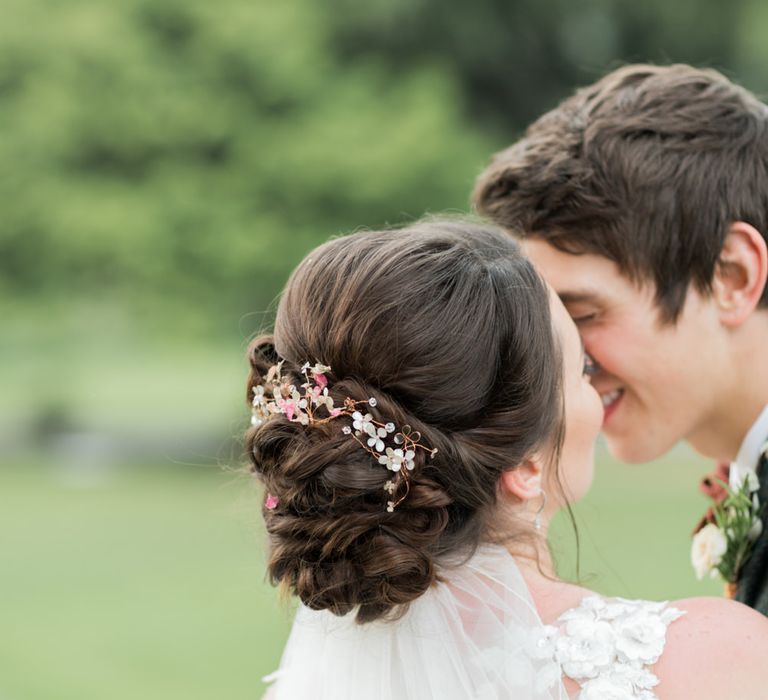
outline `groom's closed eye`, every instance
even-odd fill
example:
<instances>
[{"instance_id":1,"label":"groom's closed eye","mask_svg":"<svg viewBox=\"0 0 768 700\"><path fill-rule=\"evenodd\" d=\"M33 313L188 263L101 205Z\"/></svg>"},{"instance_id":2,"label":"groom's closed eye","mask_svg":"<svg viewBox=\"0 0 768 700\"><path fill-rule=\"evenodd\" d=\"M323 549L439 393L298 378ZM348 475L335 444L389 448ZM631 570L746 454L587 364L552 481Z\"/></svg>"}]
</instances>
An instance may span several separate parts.
<instances>
[{"instance_id":1,"label":"groom's closed eye","mask_svg":"<svg viewBox=\"0 0 768 700\"><path fill-rule=\"evenodd\" d=\"M594 307L585 308L583 305L566 305L566 308L575 324L577 325L593 321L599 317L599 310Z\"/></svg>"},{"instance_id":2,"label":"groom's closed eye","mask_svg":"<svg viewBox=\"0 0 768 700\"><path fill-rule=\"evenodd\" d=\"M578 316L573 315L572 318L574 322L577 326L587 323L594 320L597 316L596 312L593 313L580 315Z\"/></svg>"},{"instance_id":3,"label":"groom's closed eye","mask_svg":"<svg viewBox=\"0 0 768 700\"><path fill-rule=\"evenodd\" d=\"M561 300L571 316L574 323L579 324L587 323L596 319L599 315L600 311L600 307L595 293L590 291L578 292L566 291L558 294Z\"/></svg>"}]
</instances>

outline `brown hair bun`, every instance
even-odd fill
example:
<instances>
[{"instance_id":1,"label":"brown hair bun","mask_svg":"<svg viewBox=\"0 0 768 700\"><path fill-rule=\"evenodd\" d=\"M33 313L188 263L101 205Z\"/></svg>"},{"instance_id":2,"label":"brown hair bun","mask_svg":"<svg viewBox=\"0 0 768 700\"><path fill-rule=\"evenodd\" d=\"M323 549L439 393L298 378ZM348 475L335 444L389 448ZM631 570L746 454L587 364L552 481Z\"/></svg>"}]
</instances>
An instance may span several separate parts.
<instances>
[{"instance_id":1,"label":"brown hair bun","mask_svg":"<svg viewBox=\"0 0 768 700\"><path fill-rule=\"evenodd\" d=\"M311 252L293 273L279 305L274 336L258 338L251 345L248 396L276 361L283 360L283 374L301 385L300 368L306 360L330 366L328 390L338 406L348 397L359 401L375 398L374 418L419 431L424 444L439 451L432 461L419 449L407 497L393 512L386 512L384 484L392 474L341 429L350 422L344 418L306 427L277 414L246 434L252 469L279 501L274 510L263 510L270 543L269 574L273 582L285 585L310 607L345 614L354 610L360 623L401 612L436 581L438 564L450 555L470 554L487 533L488 516L495 506L498 477L550 440L560 421L560 363L552 332L547 288L510 237L485 224L434 220L397 230L362 233L330 241Z\"/></svg>"}]
</instances>

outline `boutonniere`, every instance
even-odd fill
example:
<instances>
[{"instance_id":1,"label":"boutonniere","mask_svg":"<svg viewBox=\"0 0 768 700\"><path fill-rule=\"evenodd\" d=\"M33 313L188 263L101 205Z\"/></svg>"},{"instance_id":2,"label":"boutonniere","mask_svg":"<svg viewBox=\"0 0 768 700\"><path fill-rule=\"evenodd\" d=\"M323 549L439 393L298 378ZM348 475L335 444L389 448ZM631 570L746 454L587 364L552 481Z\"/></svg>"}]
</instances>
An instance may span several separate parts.
<instances>
[{"instance_id":1,"label":"boutonniere","mask_svg":"<svg viewBox=\"0 0 768 700\"><path fill-rule=\"evenodd\" d=\"M762 530L762 507L757 496L759 482L754 472L747 472L741 480L741 485L735 488L721 479L709 480L708 484L717 495L716 502L694 534L691 555L691 561L698 578L719 576L725 581L727 597L734 597L739 574ZM768 441L761 450L764 455L768 449Z\"/></svg>"}]
</instances>

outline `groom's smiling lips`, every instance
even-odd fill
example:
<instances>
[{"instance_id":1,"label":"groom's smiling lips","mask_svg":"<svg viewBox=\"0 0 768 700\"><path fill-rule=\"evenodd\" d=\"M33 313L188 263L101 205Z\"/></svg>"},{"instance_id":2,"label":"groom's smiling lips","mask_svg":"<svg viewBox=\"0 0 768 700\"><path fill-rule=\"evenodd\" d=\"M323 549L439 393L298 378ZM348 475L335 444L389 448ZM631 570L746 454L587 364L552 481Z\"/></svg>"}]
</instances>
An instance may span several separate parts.
<instances>
[{"instance_id":1,"label":"groom's smiling lips","mask_svg":"<svg viewBox=\"0 0 768 700\"><path fill-rule=\"evenodd\" d=\"M620 404L624 394L624 389L614 389L603 393L604 392L600 392L600 396L604 409L603 425L605 426L608 421Z\"/></svg>"},{"instance_id":2,"label":"groom's smiling lips","mask_svg":"<svg viewBox=\"0 0 768 700\"><path fill-rule=\"evenodd\" d=\"M594 375L592 383L599 395L602 403L604 412L603 419L603 428L610 418L617 409L623 398L626 390L620 386L616 386L604 372L603 368L595 362Z\"/></svg>"}]
</instances>

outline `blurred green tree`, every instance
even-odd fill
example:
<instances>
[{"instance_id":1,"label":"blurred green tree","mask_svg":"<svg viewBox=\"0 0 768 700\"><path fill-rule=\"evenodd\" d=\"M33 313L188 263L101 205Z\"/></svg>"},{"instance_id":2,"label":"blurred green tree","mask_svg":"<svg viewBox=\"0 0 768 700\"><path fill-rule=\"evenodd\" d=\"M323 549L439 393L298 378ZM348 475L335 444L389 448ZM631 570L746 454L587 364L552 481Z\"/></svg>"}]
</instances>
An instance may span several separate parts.
<instances>
[{"instance_id":1,"label":"blurred green tree","mask_svg":"<svg viewBox=\"0 0 768 700\"><path fill-rule=\"evenodd\" d=\"M465 208L473 177L490 150L490 143L462 117L461 98L448 71L427 63L397 73L377 56L346 62L333 55L328 8L308 0L273 3L244 0L121 0L109 3L90 1L3 0L5 21L0 24L0 154L4 167L0 182L0 277L5 295L40 298L103 298L168 317L170 304L206 315L214 324L268 304L297 260L313 245L338 232L413 218L427 209Z\"/></svg>"},{"instance_id":2,"label":"blurred green tree","mask_svg":"<svg viewBox=\"0 0 768 700\"><path fill-rule=\"evenodd\" d=\"M648 61L666 63L674 61L717 67L750 79L747 85L760 90L768 86L765 77L748 67L742 37L757 35L764 39L765 13L759 3L743 0L723 3L718 0L648 0L641 2L606 0L479 0L473 3L447 0L371 0L363 5L353 0L331 0L336 53L350 61L367 56L381 56L395 72L424 61L440 61L456 75L472 120L508 142L520 129L579 85L590 83L609 69L625 62ZM765 56L756 40L749 53Z\"/></svg>"},{"instance_id":3,"label":"blurred green tree","mask_svg":"<svg viewBox=\"0 0 768 700\"><path fill-rule=\"evenodd\" d=\"M201 0L0 0L0 309L5 331L0 337L0 416L48 415L63 406L84 425L103 416L107 405L120 408L118 423L144 414L146 386L158 389L151 405L173 415L182 391L205 393L207 407L221 379L220 357L270 318L264 315L295 263L314 245L336 233L410 220L428 210L465 209L474 177L494 150L510 143L532 119L566 95L622 61L684 61L717 67L759 93L768 89L766 28L768 5L751 0L614 1L428 0L311 1ZM48 379L52 361L68 370L69 382ZM222 406L234 392L219 388ZM117 365L125 384L114 386ZM207 357L191 361L194 348Z\"/></svg>"}]
</instances>

